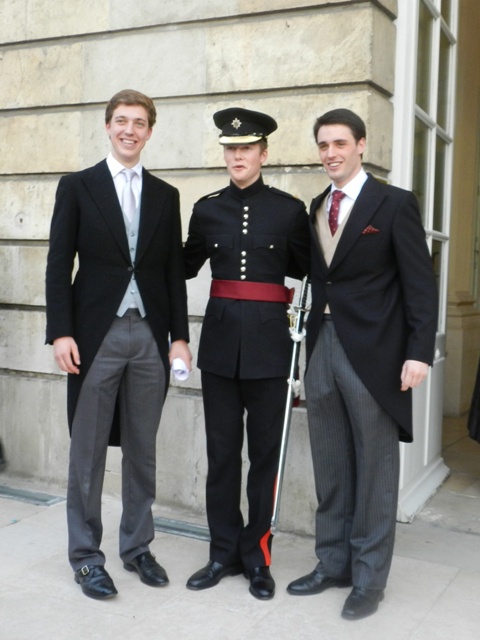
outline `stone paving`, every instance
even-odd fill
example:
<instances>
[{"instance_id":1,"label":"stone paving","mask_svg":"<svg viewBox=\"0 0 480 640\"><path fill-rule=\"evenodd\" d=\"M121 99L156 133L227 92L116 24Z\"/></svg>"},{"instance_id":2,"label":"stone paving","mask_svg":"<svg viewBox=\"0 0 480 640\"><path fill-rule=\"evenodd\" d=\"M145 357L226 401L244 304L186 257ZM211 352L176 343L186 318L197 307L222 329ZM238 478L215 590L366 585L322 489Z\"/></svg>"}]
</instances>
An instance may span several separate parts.
<instances>
[{"instance_id":1,"label":"stone paving","mask_svg":"<svg viewBox=\"0 0 480 640\"><path fill-rule=\"evenodd\" d=\"M87 599L75 583L66 559L65 502L61 493L8 477L5 470L0 478L0 534L0 638L11 640L93 640L157 638L161 640L347 640L476 640L480 635L480 447L460 433L445 446L444 457L453 474L411 524L399 524L392 569L385 599L374 616L357 622L344 621L339 614L349 590L333 589L319 595L302 598L289 596L284 589L289 581L311 570L315 563L313 538L279 533L275 538L272 571L278 587L275 599L265 602L257 601L249 594L247 581L241 576L225 578L217 587L203 592L192 592L185 588L186 578L208 560L208 543L203 540L159 531L151 549L169 573L171 585L160 589L149 588L141 583L136 575L125 571L117 554L117 530L120 514L119 497L107 494L104 499L104 550L107 556L107 567L119 591L117 598L104 602ZM49 502L34 504L21 500L18 495L5 496L7 491L24 493L46 492L53 496ZM203 524L188 514L170 513L157 507L155 516Z\"/></svg>"}]
</instances>

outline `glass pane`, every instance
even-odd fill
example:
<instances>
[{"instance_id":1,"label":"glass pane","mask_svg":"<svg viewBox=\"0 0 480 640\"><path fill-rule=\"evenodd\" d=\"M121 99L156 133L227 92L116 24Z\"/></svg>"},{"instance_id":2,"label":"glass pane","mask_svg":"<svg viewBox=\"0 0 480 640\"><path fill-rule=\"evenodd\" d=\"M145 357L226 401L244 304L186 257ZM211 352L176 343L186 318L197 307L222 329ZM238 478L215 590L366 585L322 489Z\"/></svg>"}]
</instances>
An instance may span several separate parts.
<instances>
[{"instance_id":1,"label":"glass pane","mask_svg":"<svg viewBox=\"0 0 480 640\"><path fill-rule=\"evenodd\" d=\"M444 32L441 30L439 67L438 88L437 117L438 124L446 131L447 126L447 110L448 104L449 72L450 43Z\"/></svg>"},{"instance_id":2,"label":"glass pane","mask_svg":"<svg viewBox=\"0 0 480 640\"><path fill-rule=\"evenodd\" d=\"M446 153L447 145L441 138L437 137L436 144L436 160L435 171L434 194L433 228L433 229L440 232L444 232L444 187L446 180L445 171Z\"/></svg>"},{"instance_id":3,"label":"glass pane","mask_svg":"<svg viewBox=\"0 0 480 640\"><path fill-rule=\"evenodd\" d=\"M417 53L416 104L429 114L430 104L429 98L430 90L431 60L433 18L422 1L419 8L418 48Z\"/></svg>"},{"instance_id":4,"label":"glass pane","mask_svg":"<svg viewBox=\"0 0 480 640\"><path fill-rule=\"evenodd\" d=\"M450 25L451 13L451 0L442 0L441 5L441 12L442 16L448 25Z\"/></svg>"},{"instance_id":5,"label":"glass pane","mask_svg":"<svg viewBox=\"0 0 480 640\"><path fill-rule=\"evenodd\" d=\"M427 172L428 150L428 127L416 117L415 124L414 158L412 184L412 189L418 199L423 223L425 225L426 198L427 188Z\"/></svg>"}]
</instances>

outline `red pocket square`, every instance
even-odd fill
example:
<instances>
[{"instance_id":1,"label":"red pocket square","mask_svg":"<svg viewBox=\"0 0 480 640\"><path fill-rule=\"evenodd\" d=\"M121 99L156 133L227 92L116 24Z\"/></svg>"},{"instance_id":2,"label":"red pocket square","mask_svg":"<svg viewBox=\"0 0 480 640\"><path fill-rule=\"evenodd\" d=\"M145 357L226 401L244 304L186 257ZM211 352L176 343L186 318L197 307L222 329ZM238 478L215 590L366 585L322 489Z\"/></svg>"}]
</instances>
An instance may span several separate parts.
<instances>
[{"instance_id":1,"label":"red pocket square","mask_svg":"<svg viewBox=\"0 0 480 640\"><path fill-rule=\"evenodd\" d=\"M364 235L380 233L380 231L379 229L372 226L373 225L369 225L362 231L362 235Z\"/></svg>"}]
</instances>

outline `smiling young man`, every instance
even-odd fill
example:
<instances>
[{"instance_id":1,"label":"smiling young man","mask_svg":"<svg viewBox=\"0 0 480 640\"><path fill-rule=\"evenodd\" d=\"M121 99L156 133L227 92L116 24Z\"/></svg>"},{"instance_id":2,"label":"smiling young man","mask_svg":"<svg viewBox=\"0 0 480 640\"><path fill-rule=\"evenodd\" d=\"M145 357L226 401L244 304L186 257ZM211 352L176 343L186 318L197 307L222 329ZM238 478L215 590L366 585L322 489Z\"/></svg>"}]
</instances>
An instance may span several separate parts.
<instances>
[{"instance_id":1,"label":"smiling young man","mask_svg":"<svg viewBox=\"0 0 480 640\"><path fill-rule=\"evenodd\" d=\"M206 496L207 514L211 538L209 563L188 579L187 588L198 590L214 587L224 576L244 573L250 581L250 593L259 600L273 598L275 585L269 569L272 538L270 531L274 492L292 348L287 313L290 292L284 285L286 275L301 279L309 267L308 217L303 203L291 195L265 185L260 171L267 158L267 136L277 129L276 121L266 114L240 108L229 108L214 114L214 122L221 131L220 142L230 180L229 186L198 201L194 207L185 248L186 278L195 277L204 263L209 260L213 278L199 345L198 365L201 370L207 443L208 469ZM242 476L242 452L245 412L250 466L247 479L248 520L245 524L240 507Z\"/></svg>"},{"instance_id":2,"label":"smiling young man","mask_svg":"<svg viewBox=\"0 0 480 640\"><path fill-rule=\"evenodd\" d=\"M398 491L399 457L398 441L412 442L412 390L424 380L433 361L437 316L437 292L434 274L416 199L411 192L381 183L363 170L362 157L366 144L365 125L359 116L347 109L334 109L316 120L314 132L321 162L333 183L312 202L310 211L312 307L308 320L305 386L309 427L318 504L316 516L316 554L319 562L312 572L290 583L287 589L292 596L318 594L329 588L354 586L343 607L342 617L351 621L374 614L383 598L393 553Z\"/></svg>"},{"instance_id":3,"label":"smiling young man","mask_svg":"<svg viewBox=\"0 0 480 640\"><path fill-rule=\"evenodd\" d=\"M88 169L62 177L58 186L51 228L46 277L47 323L46 342L53 344L55 359L60 369L68 374L68 416L71 438L67 500L68 552L75 579L85 595L98 599L113 597L118 592L104 566L106 557L100 548L102 537L101 498L108 443L122 446L122 514L119 537L119 551L126 570L138 573L141 581L153 587L168 584L168 576L149 550L154 534L151 507L155 498L156 478L156 436L169 379L170 361L179 356L189 367L191 358L188 346L188 321L178 191L144 169L140 160L141 152L151 136L156 117L155 106L150 98L136 91L124 90L114 95L106 107L105 126L112 146L108 158ZM78 257L78 269L72 284L74 259Z\"/></svg>"}]
</instances>

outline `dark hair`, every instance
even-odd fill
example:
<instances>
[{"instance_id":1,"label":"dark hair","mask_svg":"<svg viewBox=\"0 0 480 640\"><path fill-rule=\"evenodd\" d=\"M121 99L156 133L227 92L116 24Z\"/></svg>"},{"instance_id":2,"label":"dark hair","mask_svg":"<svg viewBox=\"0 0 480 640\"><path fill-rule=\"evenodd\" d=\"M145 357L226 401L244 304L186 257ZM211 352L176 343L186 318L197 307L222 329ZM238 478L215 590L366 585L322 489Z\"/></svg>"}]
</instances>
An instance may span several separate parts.
<instances>
[{"instance_id":1,"label":"dark hair","mask_svg":"<svg viewBox=\"0 0 480 640\"><path fill-rule=\"evenodd\" d=\"M111 98L107 105L105 113L105 123L109 125L115 110L121 103L130 106L134 106L138 105L144 107L148 115L148 122L149 128L153 127L156 121L156 109L152 99L145 95L137 91L129 89L125 89L118 92Z\"/></svg>"},{"instance_id":2,"label":"dark hair","mask_svg":"<svg viewBox=\"0 0 480 640\"><path fill-rule=\"evenodd\" d=\"M315 140L317 143L317 137L320 127L327 125L334 125L338 124L347 126L351 131L357 143L362 138L366 138L366 129L365 124L360 117L349 109L340 108L329 111L316 119L313 130Z\"/></svg>"}]
</instances>

